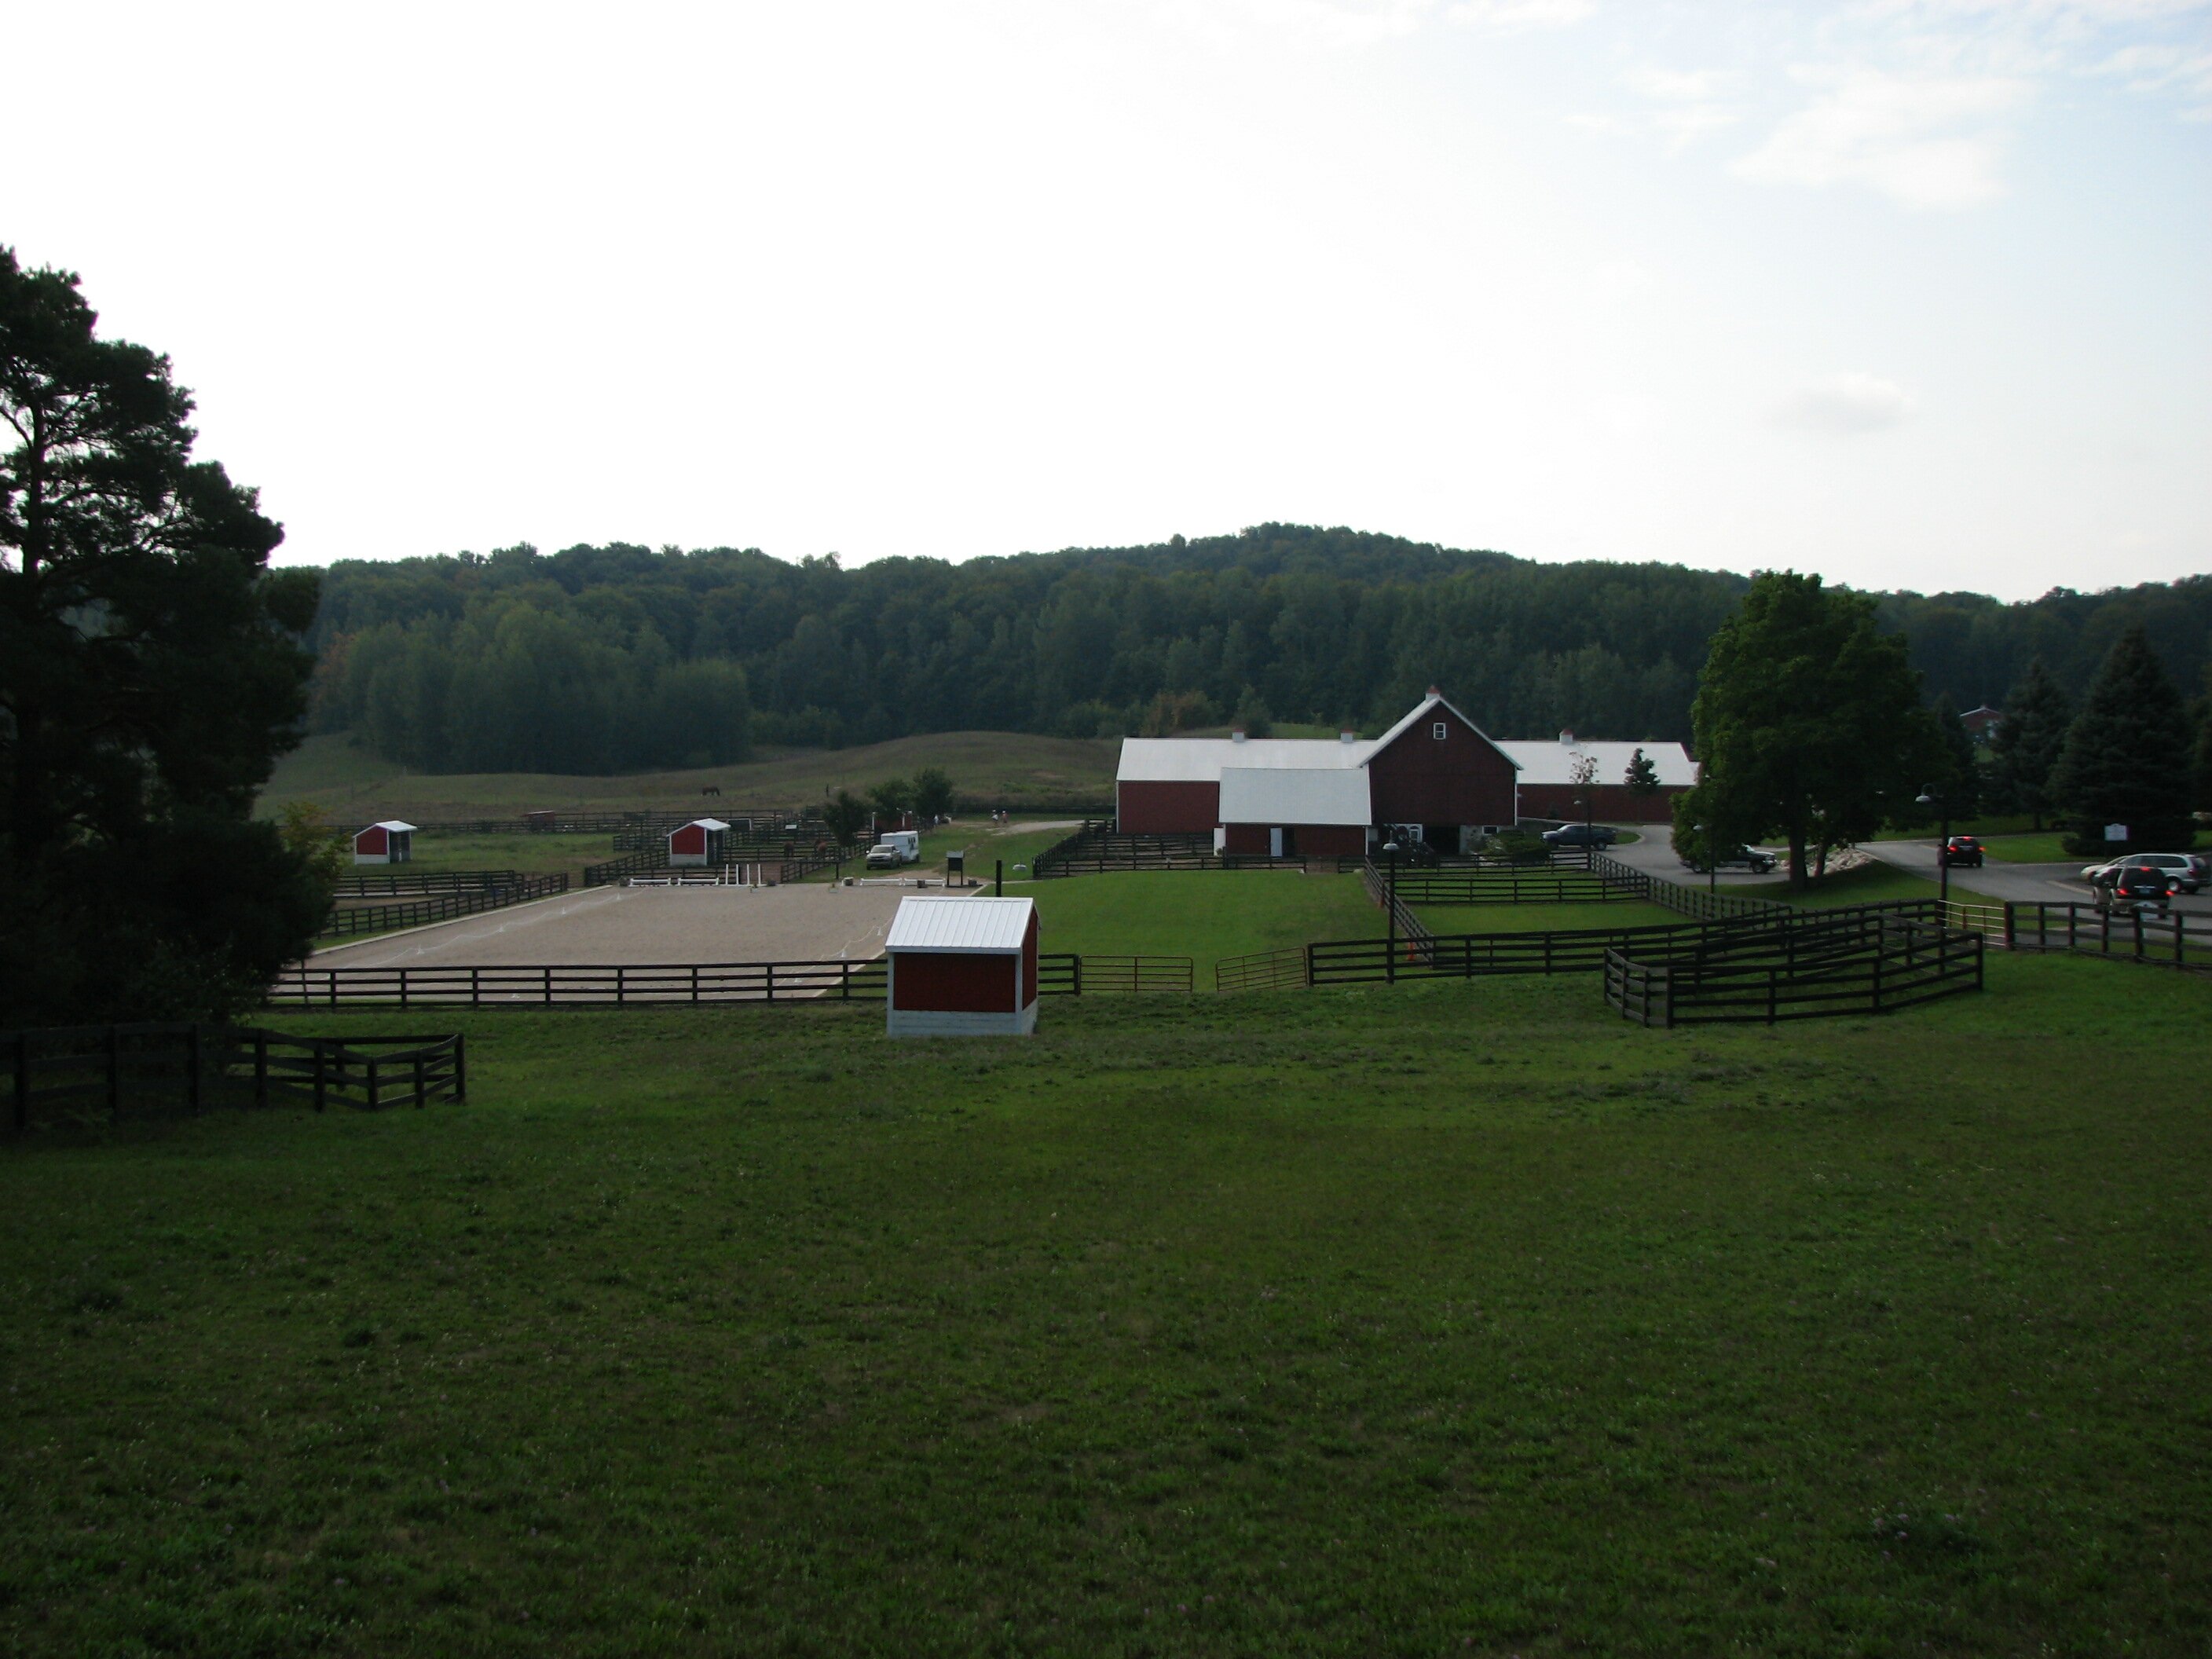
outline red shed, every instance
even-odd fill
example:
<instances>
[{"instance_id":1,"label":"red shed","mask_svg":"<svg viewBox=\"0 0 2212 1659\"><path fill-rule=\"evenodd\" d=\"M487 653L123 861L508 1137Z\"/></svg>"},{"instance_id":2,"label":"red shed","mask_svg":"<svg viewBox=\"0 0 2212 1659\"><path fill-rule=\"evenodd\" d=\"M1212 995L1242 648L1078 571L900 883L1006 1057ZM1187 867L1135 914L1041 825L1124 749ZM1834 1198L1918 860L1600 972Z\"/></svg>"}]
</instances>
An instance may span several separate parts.
<instances>
[{"instance_id":1,"label":"red shed","mask_svg":"<svg viewBox=\"0 0 2212 1659\"><path fill-rule=\"evenodd\" d=\"M716 818L703 818L690 822L668 833L668 862L671 866L716 865L721 863L728 823Z\"/></svg>"},{"instance_id":2,"label":"red shed","mask_svg":"<svg viewBox=\"0 0 2212 1659\"><path fill-rule=\"evenodd\" d=\"M411 835L416 827L401 821L392 820L374 823L358 831L353 838L354 862L357 865L385 865L404 863L411 859Z\"/></svg>"},{"instance_id":3,"label":"red shed","mask_svg":"<svg viewBox=\"0 0 2212 1659\"><path fill-rule=\"evenodd\" d=\"M1038 921L1031 899L1000 897L910 897L902 900L885 942L889 962L886 1032L891 1036L1026 1035L1035 1031L1037 1014Z\"/></svg>"}]
</instances>

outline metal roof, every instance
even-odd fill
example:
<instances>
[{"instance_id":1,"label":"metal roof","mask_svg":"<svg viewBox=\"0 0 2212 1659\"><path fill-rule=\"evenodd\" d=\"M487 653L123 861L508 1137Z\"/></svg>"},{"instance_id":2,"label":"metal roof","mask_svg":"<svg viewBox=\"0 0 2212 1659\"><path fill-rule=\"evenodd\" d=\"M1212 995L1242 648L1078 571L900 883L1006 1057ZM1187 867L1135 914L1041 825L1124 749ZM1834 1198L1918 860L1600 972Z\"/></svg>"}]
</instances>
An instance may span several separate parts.
<instances>
[{"instance_id":1,"label":"metal roof","mask_svg":"<svg viewBox=\"0 0 2212 1659\"><path fill-rule=\"evenodd\" d=\"M885 941L886 951L918 950L951 953L1005 953L1021 950L1035 906L1027 897L972 897L915 896L902 900Z\"/></svg>"},{"instance_id":2,"label":"metal roof","mask_svg":"<svg viewBox=\"0 0 2212 1659\"><path fill-rule=\"evenodd\" d=\"M1313 739L1154 738L1123 738L1116 781L1169 781L1216 782L1227 769L1285 769L1304 770L1356 769L1379 746L1368 740Z\"/></svg>"},{"instance_id":3,"label":"metal roof","mask_svg":"<svg viewBox=\"0 0 2212 1659\"><path fill-rule=\"evenodd\" d=\"M1372 751L1378 752L1390 744L1440 706L1486 741L1492 741L1479 726L1432 688L1421 702L1397 722L1372 744ZM1503 751L1504 745L1493 744Z\"/></svg>"},{"instance_id":4,"label":"metal roof","mask_svg":"<svg viewBox=\"0 0 2212 1659\"><path fill-rule=\"evenodd\" d=\"M387 831L404 832L410 832L416 830L416 826L403 821L392 820L378 822L364 828L370 829L380 829Z\"/></svg>"},{"instance_id":5,"label":"metal roof","mask_svg":"<svg viewBox=\"0 0 2212 1659\"><path fill-rule=\"evenodd\" d=\"M1366 825L1372 823L1368 773L1361 768L1306 769L1225 767L1220 773L1219 823L1224 823L1283 825Z\"/></svg>"},{"instance_id":6,"label":"metal roof","mask_svg":"<svg viewBox=\"0 0 2212 1659\"><path fill-rule=\"evenodd\" d=\"M1521 769L1516 781L1522 785L1568 785L1576 781L1571 771L1577 758L1587 757L1595 763L1593 785L1622 785L1632 755L1639 747L1653 763L1662 787L1692 787L1698 781L1698 768L1680 743L1674 742L1577 741L1497 739L1494 744Z\"/></svg>"},{"instance_id":7,"label":"metal roof","mask_svg":"<svg viewBox=\"0 0 2212 1659\"><path fill-rule=\"evenodd\" d=\"M731 828L730 824L723 821L708 817L690 822L679 828L685 829L698 827L712 831L726 831ZM677 833L672 830L670 834Z\"/></svg>"}]
</instances>

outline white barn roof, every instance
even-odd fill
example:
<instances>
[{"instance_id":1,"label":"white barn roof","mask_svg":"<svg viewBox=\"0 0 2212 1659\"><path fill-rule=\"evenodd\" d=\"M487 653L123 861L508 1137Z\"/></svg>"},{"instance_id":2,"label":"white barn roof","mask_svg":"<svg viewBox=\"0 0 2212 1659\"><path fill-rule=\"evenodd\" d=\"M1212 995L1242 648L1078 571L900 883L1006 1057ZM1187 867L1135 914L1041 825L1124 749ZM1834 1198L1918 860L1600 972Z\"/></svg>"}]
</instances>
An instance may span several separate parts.
<instances>
[{"instance_id":1,"label":"white barn roof","mask_svg":"<svg viewBox=\"0 0 2212 1659\"><path fill-rule=\"evenodd\" d=\"M380 829L389 832L413 832L417 827L410 823L398 820L375 822L366 829Z\"/></svg>"},{"instance_id":2,"label":"white barn roof","mask_svg":"<svg viewBox=\"0 0 2212 1659\"><path fill-rule=\"evenodd\" d=\"M1368 773L1358 767L1326 769L1250 768L1231 766L1220 771L1219 821L1223 823L1286 825L1367 825L1371 820Z\"/></svg>"},{"instance_id":3,"label":"white barn roof","mask_svg":"<svg viewBox=\"0 0 2212 1659\"><path fill-rule=\"evenodd\" d=\"M1580 741L1497 739L1495 744L1521 768L1517 780L1521 785L1565 785L1576 782L1571 771L1577 759L1586 757L1595 763L1593 785L1622 785L1632 755L1639 747L1654 764L1661 787L1691 787L1698 781L1698 767L1679 742Z\"/></svg>"},{"instance_id":4,"label":"white barn roof","mask_svg":"<svg viewBox=\"0 0 2212 1659\"><path fill-rule=\"evenodd\" d=\"M1034 905L1027 897L908 897L902 900L884 945L887 951L917 950L951 953L1006 953L1022 949Z\"/></svg>"},{"instance_id":5,"label":"white barn roof","mask_svg":"<svg viewBox=\"0 0 2212 1659\"><path fill-rule=\"evenodd\" d=\"M726 831L731 828L730 824L716 818L704 817L691 821L680 827L680 829L702 828L712 832Z\"/></svg>"},{"instance_id":6,"label":"white barn roof","mask_svg":"<svg viewBox=\"0 0 2212 1659\"><path fill-rule=\"evenodd\" d=\"M1331 739L1254 739L1170 738L1126 738L1122 744L1116 781L1166 781L1217 782L1228 769L1290 769L1302 770L1357 769L1378 747L1373 741Z\"/></svg>"}]
</instances>

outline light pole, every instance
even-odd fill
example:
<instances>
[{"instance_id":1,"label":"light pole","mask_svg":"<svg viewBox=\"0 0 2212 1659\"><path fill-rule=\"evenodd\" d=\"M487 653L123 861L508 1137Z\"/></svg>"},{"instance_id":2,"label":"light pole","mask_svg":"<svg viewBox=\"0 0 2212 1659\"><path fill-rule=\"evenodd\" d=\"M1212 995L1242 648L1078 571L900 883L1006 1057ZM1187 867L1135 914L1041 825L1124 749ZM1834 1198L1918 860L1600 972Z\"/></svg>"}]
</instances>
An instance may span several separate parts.
<instances>
[{"instance_id":1,"label":"light pole","mask_svg":"<svg viewBox=\"0 0 2212 1659\"><path fill-rule=\"evenodd\" d=\"M1942 906L1946 925L1948 919L1948 797L1939 797L1932 785L1924 788L1916 799L1918 805L1936 805L1939 810L1939 840L1937 852L1939 872L1939 901Z\"/></svg>"},{"instance_id":2,"label":"light pole","mask_svg":"<svg viewBox=\"0 0 2212 1659\"><path fill-rule=\"evenodd\" d=\"M1395 872L1399 845L1395 838L1385 843L1388 872L1386 894L1386 980L1395 984Z\"/></svg>"}]
</instances>

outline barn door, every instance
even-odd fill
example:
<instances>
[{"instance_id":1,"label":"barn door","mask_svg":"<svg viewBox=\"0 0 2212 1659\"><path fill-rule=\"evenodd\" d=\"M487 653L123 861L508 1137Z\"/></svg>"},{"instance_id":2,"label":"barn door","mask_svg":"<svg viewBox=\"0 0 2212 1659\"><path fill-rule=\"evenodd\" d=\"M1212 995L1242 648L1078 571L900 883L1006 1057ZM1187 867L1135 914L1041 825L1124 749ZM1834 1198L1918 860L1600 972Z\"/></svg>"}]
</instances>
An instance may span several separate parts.
<instances>
[{"instance_id":1,"label":"barn door","mask_svg":"<svg viewBox=\"0 0 2212 1659\"><path fill-rule=\"evenodd\" d=\"M1270 857L1279 859L1284 856L1285 830L1279 827L1273 827L1269 830Z\"/></svg>"}]
</instances>

